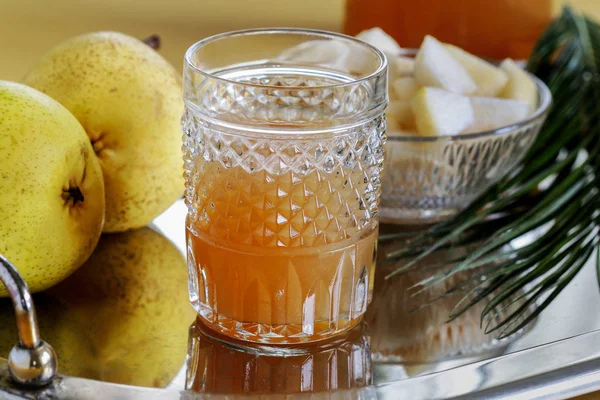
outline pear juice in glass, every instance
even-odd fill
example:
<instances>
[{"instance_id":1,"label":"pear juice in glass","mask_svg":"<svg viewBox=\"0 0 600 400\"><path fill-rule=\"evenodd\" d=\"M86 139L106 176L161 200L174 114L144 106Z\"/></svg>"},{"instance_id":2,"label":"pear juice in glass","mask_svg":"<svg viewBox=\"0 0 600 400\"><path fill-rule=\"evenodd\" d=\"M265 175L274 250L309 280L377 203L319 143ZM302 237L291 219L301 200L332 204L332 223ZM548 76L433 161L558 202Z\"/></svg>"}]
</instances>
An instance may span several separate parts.
<instances>
[{"instance_id":1,"label":"pear juice in glass","mask_svg":"<svg viewBox=\"0 0 600 400\"><path fill-rule=\"evenodd\" d=\"M377 216L384 151L387 60L378 50L351 37L320 31L291 29L241 31L214 36L194 44L185 55L184 85L185 113L182 120L188 216L186 225L190 300L203 322L213 329L233 338L262 343L283 344L307 342L325 339L351 328L359 322L371 298L376 254Z\"/></svg>"}]
</instances>

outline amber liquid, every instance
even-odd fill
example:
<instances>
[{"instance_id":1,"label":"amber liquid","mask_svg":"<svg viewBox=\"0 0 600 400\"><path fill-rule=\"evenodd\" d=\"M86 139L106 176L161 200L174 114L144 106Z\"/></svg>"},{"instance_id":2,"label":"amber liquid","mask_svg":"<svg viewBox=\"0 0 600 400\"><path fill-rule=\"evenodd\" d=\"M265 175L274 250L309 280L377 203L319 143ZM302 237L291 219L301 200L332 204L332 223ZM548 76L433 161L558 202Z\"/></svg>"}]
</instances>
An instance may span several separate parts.
<instances>
[{"instance_id":1,"label":"amber liquid","mask_svg":"<svg viewBox=\"0 0 600 400\"><path fill-rule=\"evenodd\" d=\"M348 208L367 184L360 169L345 174L340 170L329 172L315 171L301 178L291 172L280 175L271 175L264 171L250 173L240 167L226 168L214 161L199 165L204 177L196 189L198 214L195 218L188 217L187 236L191 275L196 277L197 297L191 301L206 324L226 335L240 339L273 343L289 343L314 341L351 328L360 320L371 299L378 224L373 220L363 227L356 221L357 211Z\"/></svg>"},{"instance_id":2,"label":"amber liquid","mask_svg":"<svg viewBox=\"0 0 600 400\"><path fill-rule=\"evenodd\" d=\"M378 26L394 37L402 47L418 48L426 34L430 34L445 42L451 43L480 56L498 59L509 57L516 59L527 59L535 43L552 17L552 0L367 0L348 0L344 27L345 33L354 35L363 30Z\"/></svg>"}]
</instances>

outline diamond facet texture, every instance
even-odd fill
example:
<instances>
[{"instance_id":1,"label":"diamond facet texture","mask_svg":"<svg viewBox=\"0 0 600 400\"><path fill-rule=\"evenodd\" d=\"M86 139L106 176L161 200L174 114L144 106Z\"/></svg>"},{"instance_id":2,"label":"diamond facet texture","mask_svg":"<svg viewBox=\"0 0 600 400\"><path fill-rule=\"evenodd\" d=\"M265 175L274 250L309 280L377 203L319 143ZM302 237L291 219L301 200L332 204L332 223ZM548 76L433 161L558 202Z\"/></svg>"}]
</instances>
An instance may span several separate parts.
<instances>
[{"instance_id":1,"label":"diamond facet texture","mask_svg":"<svg viewBox=\"0 0 600 400\"><path fill-rule=\"evenodd\" d=\"M204 126L192 112L188 111L183 119L186 190L186 200L192 224L212 237L252 245L275 247L313 246L337 242L352 237L368 225L376 215L381 184L380 175L383 163L383 149L385 141L383 116L337 136L319 139L251 138L215 130Z\"/></svg>"},{"instance_id":2,"label":"diamond facet texture","mask_svg":"<svg viewBox=\"0 0 600 400\"><path fill-rule=\"evenodd\" d=\"M305 124L322 122L329 123L333 120L343 118L356 119L357 115L366 112L371 103L372 89L360 84L354 85L323 87L329 85L340 85L339 77L313 76L296 73L287 75L279 73L274 75L235 77L236 82L220 80L204 80L194 86L190 77L186 81L186 97L202 107L205 113L219 119L237 120L245 124L256 122L261 123L268 121L272 123L292 123L301 122Z\"/></svg>"},{"instance_id":3,"label":"diamond facet texture","mask_svg":"<svg viewBox=\"0 0 600 400\"><path fill-rule=\"evenodd\" d=\"M383 177L383 192L381 198L381 216L385 218L402 219L406 217L433 216L437 213L447 213L452 214L464 208L518 164L537 135L541 126L541 121L537 121L511 131L496 135L489 135L479 138L459 138L455 140L419 143L391 140L386 145L385 173Z\"/></svg>"}]
</instances>

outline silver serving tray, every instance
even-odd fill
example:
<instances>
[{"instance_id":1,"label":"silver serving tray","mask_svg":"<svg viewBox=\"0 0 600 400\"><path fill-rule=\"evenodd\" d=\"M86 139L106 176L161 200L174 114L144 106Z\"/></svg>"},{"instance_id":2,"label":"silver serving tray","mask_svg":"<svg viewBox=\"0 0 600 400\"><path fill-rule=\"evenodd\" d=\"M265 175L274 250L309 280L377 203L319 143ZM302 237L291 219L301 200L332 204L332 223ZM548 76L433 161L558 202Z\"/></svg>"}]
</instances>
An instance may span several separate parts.
<instances>
[{"instance_id":1,"label":"silver serving tray","mask_svg":"<svg viewBox=\"0 0 600 400\"><path fill-rule=\"evenodd\" d=\"M403 364L373 362L373 385L364 388L332 392L285 395L275 393L259 397L330 399L436 399L455 398L560 399L600 390L600 316L595 307L600 301L594 258L592 258L580 273L546 311L539 317L532 329L497 351L488 351L456 359L448 358L429 363L420 376L407 377ZM166 389L156 389L114 384L68 376L57 376L51 384L39 390L17 385L10 378L6 360L0 358L0 399L155 399L231 399L254 398L258 395L235 395L196 393L185 390L185 366ZM184 253L185 247L184 219L186 211L183 202L179 201L155 220L154 225ZM14 321L0 321L1 324L14 324Z\"/></svg>"}]
</instances>

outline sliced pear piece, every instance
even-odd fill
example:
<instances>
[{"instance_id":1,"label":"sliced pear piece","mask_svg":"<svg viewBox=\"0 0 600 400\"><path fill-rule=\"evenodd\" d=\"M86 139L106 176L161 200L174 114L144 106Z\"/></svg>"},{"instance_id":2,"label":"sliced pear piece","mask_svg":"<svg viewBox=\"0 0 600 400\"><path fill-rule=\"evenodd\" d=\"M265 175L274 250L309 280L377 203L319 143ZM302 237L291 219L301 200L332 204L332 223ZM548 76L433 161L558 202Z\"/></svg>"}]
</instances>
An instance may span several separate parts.
<instances>
[{"instance_id":1,"label":"sliced pear piece","mask_svg":"<svg viewBox=\"0 0 600 400\"><path fill-rule=\"evenodd\" d=\"M475 83L467 71L450 53L441 42L431 36L426 36L421 47L416 56L414 73L418 83L422 86L431 86L441 88L451 92L462 94L469 94L474 93L477 88Z\"/></svg>"},{"instance_id":2,"label":"sliced pear piece","mask_svg":"<svg viewBox=\"0 0 600 400\"><path fill-rule=\"evenodd\" d=\"M397 79L402 78L406 78L411 77L414 81L414 59L406 57L400 56L393 56L387 55L389 64L388 68L389 74L388 73L389 96L391 100L397 100L401 99L396 95L396 91L393 88L393 82ZM406 95L402 95L402 99L406 99ZM401 90L401 94L405 91Z\"/></svg>"},{"instance_id":3,"label":"sliced pear piece","mask_svg":"<svg viewBox=\"0 0 600 400\"><path fill-rule=\"evenodd\" d=\"M389 64L390 78L402 77L406 76L410 76L414 75L415 59L403 56L395 56L386 54Z\"/></svg>"},{"instance_id":4,"label":"sliced pear piece","mask_svg":"<svg viewBox=\"0 0 600 400\"><path fill-rule=\"evenodd\" d=\"M385 53L393 55L397 55L401 52L401 48L395 40L391 36L386 33L379 27L375 27L370 29L363 31L356 35L356 39L357 38L377 48L381 51Z\"/></svg>"},{"instance_id":5,"label":"sliced pear piece","mask_svg":"<svg viewBox=\"0 0 600 400\"><path fill-rule=\"evenodd\" d=\"M373 59L369 57L368 51L357 44L353 43L344 43L332 40L311 40L286 49L279 54L274 60L286 63L290 62L296 63L318 64L321 66L361 76L377 67L374 63Z\"/></svg>"},{"instance_id":6,"label":"sliced pear piece","mask_svg":"<svg viewBox=\"0 0 600 400\"><path fill-rule=\"evenodd\" d=\"M411 99L418 90L420 86L414 77L401 77L393 81L391 85L394 92L398 100L407 100Z\"/></svg>"},{"instance_id":7,"label":"sliced pear piece","mask_svg":"<svg viewBox=\"0 0 600 400\"><path fill-rule=\"evenodd\" d=\"M471 103L474 115L474 122L464 130L463 133L472 133L485 131L499 128L513 124L522 120L529 114L529 107L527 103L521 101L486 97L471 97Z\"/></svg>"},{"instance_id":8,"label":"sliced pear piece","mask_svg":"<svg viewBox=\"0 0 600 400\"><path fill-rule=\"evenodd\" d=\"M318 63L326 66L339 67L343 66L348 58L350 53L350 48L343 43L331 40L311 40L289 48L284 51L275 59L279 61L309 63Z\"/></svg>"},{"instance_id":9,"label":"sliced pear piece","mask_svg":"<svg viewBox=\"0 0 600 400\"><path fill-rule=\"evenodd\" d=\"M388 119L392 119L396 121L397 125L402 128L409 129L414 129L416 125L415 117L409 100L396 100L394 101L390 101L386 112Z\"/></svg>"},{"instance_id":10,"label":"sliced pear piece","mask_svg":"<svg viewBox=\"0 0 600 400\"><path fill-rule=\"evenodd\" d=\"M501 97L526 102L529 106L529 111L532 112L537 108L538 100L537 86L531 77L511 59L506 59L501 63L500 68L506 72L509 78L508 82L504 89L501 93Z\"/></svg>"},{"instance_id":11,"label":"sliced pear piece","mask_svg":"<svg viewBox=\"0 0 600 400\"><path fill-rule=\"evenodd\" d=\"M410 58L397 55L401 52L401 48L395 40L381 29L377 27L361 32L355 37L377 48L385 54L388 60L390 76L392 79L399 76L412 75L414 70L414 60Z\"/></svg>"},{"instance_id":12,"label":"sliced pear piece","mask_svg":"<svg viewBox=\"0 0 600 400\"><path fill-rule=\"evenodd\" d=\"M467 71L476 84L477 88L474 94L481 96L496 97L506 85L508 81L508 76L506 72L482 59L471 54L454 45L446 44L445 47L448 51Z\"/></svg>"},{"instance_id":13,"label":"sliced pear piece","mask_svg":"<svg viewBox=\"0 0 600 400\"><path fill-rule=\"evenodd\" d=\"M473 108L469 97L450 92L438 88L424 87L419 89L412 101L412 108L415 115L416 124L418 132L422 135L430 136L443 135L454 135L459 133L472 124L474 120Z\"/></svg>"}]
</instances>

